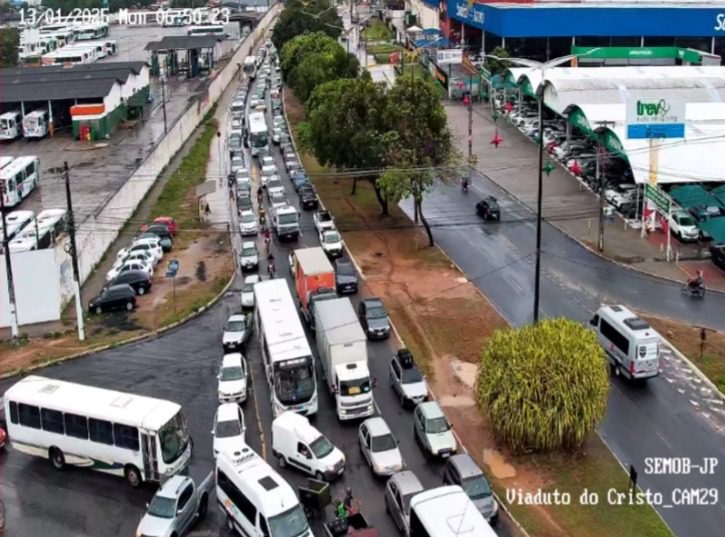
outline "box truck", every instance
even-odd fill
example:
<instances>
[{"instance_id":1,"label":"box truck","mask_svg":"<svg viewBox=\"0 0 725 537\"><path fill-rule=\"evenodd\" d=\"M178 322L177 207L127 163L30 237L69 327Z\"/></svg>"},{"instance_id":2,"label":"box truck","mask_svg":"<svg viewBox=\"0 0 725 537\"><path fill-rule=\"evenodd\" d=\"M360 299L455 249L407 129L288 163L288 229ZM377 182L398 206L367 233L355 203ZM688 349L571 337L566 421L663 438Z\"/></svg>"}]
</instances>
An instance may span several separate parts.
<instances>
[{"instance_id":1,"label":"box truck","mask_svg":"<svg viewBox=\"0 0 725 537\"><path fill-rule=\"evenodd\" d=\"M297 296L301 315L310 328L314 329L314 315L311 303L323 294L328 295L332 298L336 297L335 288L335 277L334 270L327 256L321 247L310 247L312 248L295 249L292 254L290 266L294 276Z\"/></svg>"}]
</instances>

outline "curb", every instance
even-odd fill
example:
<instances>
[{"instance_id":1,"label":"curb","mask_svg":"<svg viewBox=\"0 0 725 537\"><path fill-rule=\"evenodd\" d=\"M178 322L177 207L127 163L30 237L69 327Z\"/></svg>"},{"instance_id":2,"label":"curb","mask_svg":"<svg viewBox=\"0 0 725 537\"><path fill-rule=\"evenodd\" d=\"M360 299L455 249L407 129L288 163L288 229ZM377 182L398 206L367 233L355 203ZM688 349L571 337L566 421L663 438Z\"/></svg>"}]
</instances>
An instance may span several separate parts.
<instances>
[{"instance_id":1,"label":"curb","mask_svg":"<svg viewBox=\"0 0 725 537\"><path fill-rule=\"evenodd\" d=\"M705 375L702 372L688 357L673 345L663 336L660 334L661 338L666 341L668 346L677 357L683 359L686 363L696 374L717 396L721 400L725 400L725 394Z\"/></svg>"},{"instance_id":2,"label":"curb","mask_svg":"<svg viewBox=\"0 0 725 537\"><path fill-rule=\"evenodd\" d=\"M237 275L235 270L229 281L219 293L203 306L192 312L181 319L169 325L147 333L114 343L92 348L56 359L43 362L24 369L20 370L16 370L0 375L0 380L2 380L25 374L43 368L53 365L57 365L71 360L87 356L113 348L122 346L146 340L150 340L176 328L190 320L199 316L218 302L228 291L234 282Z\"/></svg>"}]
</instances>

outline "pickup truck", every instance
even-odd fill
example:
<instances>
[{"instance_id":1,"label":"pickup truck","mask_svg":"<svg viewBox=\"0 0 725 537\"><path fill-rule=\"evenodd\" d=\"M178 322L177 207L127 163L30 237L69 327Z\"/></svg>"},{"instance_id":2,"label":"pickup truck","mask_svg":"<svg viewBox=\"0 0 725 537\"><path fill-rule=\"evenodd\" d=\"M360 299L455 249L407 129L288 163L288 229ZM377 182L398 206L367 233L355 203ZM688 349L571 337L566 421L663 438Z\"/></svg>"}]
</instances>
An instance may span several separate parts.
<instances>
[{"instance_id":1,"label":"pickup truck","mask_svg":"<svg viewBox=\"0 0 725 537\"><path fill-rule=\"evenodd\" d=\"M209 498L214 482L213 473L209 473L198 485L192 477L181 475L176 475L170 478L156 493L147 507L147 512L140 521L136 534L146 537L182 537L188 534L196 522L200 521L206 516Z\"/></svg>"},{"instance_id":2,"label":"pickup truck","mask_svg":"<svg viewBox=\"0 0 725 537\"><path fill-rule=\"evenodd\" d=\"M324 209L316 211L313 215L313 219L314 225L318 232L321 233L326 230L330 230L335 228L334 222L330 212Z\"/></svg>"},{"instance_id":3,"label":"pickup truck","mask_svg":"<svg viewBox=\"0 0 725 537\"><path fill-rule=\"evenodd\" d=\"M361 512L356 512L344 518L339 518L324 524L325 537L380 537L379 532L371 526Z\"/></svg>"}]
</instances>

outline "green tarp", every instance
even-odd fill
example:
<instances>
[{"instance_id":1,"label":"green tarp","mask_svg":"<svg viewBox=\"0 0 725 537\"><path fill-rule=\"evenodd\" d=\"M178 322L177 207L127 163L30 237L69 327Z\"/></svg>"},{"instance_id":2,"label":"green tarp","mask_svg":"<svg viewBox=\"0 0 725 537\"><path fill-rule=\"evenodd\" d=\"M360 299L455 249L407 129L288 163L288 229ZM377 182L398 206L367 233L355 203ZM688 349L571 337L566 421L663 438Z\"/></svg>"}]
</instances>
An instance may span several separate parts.
<instances>
[{"instance_id":1,"label":"green tarp","mask_svg":"<svg viewBox=\"0 0 725 537\"><path fill-rule=\"evenodd\" d=\"M688 209L697 206L705 206L718 205L717 201L701 186L697 185L685 185L673 188L669 193L672 198L676 201L678 205L684 209Z\"/></svg>"},{"instance_id":2,"label":"green tarp","mask_svg":"<svg viewBox=\"0 0 725 537\"><path fill-rule=\"evenodd\" d=\"M699 225L700 228L713 238L713 244L725 244L725 216L713 218Z\"/></svg>"}]
</instances>

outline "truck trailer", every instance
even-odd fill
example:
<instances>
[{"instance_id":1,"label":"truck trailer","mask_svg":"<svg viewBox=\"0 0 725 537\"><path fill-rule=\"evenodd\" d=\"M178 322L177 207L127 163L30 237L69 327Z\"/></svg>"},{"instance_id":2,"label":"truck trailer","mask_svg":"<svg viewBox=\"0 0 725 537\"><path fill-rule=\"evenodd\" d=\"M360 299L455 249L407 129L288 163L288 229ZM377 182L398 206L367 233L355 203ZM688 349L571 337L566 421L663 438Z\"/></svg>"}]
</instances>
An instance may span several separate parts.
<instances>
[{"instance_id":1,"label":"truck trailer","mask_svg":"<svg viewBox=\"0 0 725 537\"><path fill-rule=\"evenodd\" d=\"M294 250L291 257L291 266L295 281L295 286L301 315L310 328L314 323L314 314L310 307L310 296L320 289L329 289L333 294L335 287L335 276L333 267L321 246Z\"/></svg>"}]
</instances>

